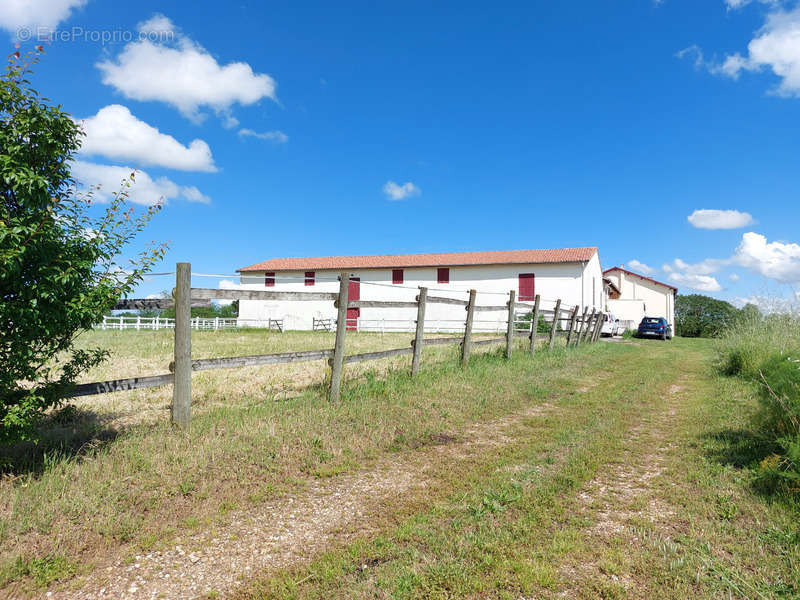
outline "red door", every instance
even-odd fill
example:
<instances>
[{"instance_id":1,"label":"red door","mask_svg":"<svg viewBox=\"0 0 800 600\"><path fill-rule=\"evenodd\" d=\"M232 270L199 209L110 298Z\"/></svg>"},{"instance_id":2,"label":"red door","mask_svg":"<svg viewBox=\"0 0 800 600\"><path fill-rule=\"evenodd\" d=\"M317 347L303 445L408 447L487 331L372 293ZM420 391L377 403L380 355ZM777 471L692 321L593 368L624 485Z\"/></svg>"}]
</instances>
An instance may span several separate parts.
<instances>
[{"instance_id":1,"label":"red door","mask_svg":"<svg viewBox=\"0 0 800 600\"><path fill-rule=\"evenodd\" d=\"M358 319L360 316L360 308L347 308L346 329L349 331L357 331ZM355 301L360 300L360 278L350 278L348 288L348 295L349 301Z\"/></svg>"},{"instance_id":2,"label":"red door","mask_svg":"<svg viewBox=\"0 0 800 600\"><path fill-rule=\"evenodd\" d=\"M535 300L535 275L532 273L523 273L519 275L519 284L518 297L519 301L526 301L530 302Z\"/></svg>"}]
</instances>

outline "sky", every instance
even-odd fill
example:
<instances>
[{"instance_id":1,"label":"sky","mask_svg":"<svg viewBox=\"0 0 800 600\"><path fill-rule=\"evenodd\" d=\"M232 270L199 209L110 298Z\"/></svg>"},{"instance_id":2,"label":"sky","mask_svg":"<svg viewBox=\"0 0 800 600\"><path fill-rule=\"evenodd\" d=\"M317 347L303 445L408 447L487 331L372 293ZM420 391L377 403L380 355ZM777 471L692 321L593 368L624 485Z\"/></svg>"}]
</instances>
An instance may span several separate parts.
<instances>
[{"instance_id":1,"label":"sky","mask_svg":"<svg viewBox=\"0 0 800 600\"><path fill-rule=\"evenodd\" d=\"M738 303L753 301L768 310L798 304L800 287L800 152L800 2L773 0L630 0L570 2L233 2L146 0L123 4L106 0L3 0L0 4L0 29L10 52L44 42L45 55L32 76L36 88L82 122L86 136L72 172L85 186L102 185L96 197L103 200L133 168L138 170L131 200L142 205L162 201L165 205L137 243L169 242L169 250L158 271L174 271L174 262L189 261L194 272L223 274L272 257L380 254L598 246L603 268L619 265L677 286L681 293L703 293ZM135 295L156 294L175 285L168 276L145 280ZM212 288L222 279L207 279L192 284Z\"/></svg>"}]
</instances>

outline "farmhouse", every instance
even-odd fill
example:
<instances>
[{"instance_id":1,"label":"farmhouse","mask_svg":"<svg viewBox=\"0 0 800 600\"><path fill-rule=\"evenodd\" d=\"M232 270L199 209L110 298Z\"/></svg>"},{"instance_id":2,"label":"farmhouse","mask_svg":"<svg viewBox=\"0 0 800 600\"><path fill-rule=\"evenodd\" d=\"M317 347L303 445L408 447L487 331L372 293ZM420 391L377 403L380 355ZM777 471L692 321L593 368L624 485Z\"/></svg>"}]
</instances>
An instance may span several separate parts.
<instances>
[{"instance_id":1,"label":"farmhouse","mask_svg":"<svg viewBox=\"0 0 800 600\"><path fill-rule=\"evenodd\" d=\"M431 295L466 300L470 289L477 289L477 305L501 305L507 302L510 290L515 290L519 302L532 303L537 294L541 296L541 307L552 309L558 298L566 305L602 310L605 299L603 279L597 247L575 248L370 256L344 256L301 258L276 258L239 269L241 288L257 290L338 292L337 274L347 271L351 276L349 295L351 300L414 301L421 286L428 287ZM330 301L285 301L242 300L238 311L241 326L265 326L270 319L283 319L285 328L307 330L336 317L336 310ZM367 331L409 331L415 328L416 309L406 308L350 308L347 316L349 328ZM431 303L426 314L426 324L430 329L442 331L463 330L465 315L463 306ZM506 313L500 312L480 312L473 325L476 331L498 331L505 328Z\"/></svg>"},{"instance_id":2,"label":"farmhouse","mask_svg":"<svg viewBox=\"0 0 800 600\"><path fill-rule=\"evenodd\" d=\"M657 317L664 317L672 326L675 333L675 299L678 290L673 286L633 272L625 269L623 265L619 267L614 267L603 272L604 278L608 292L608 310L630 329L636 328L644 316Z\"/></svg>"}]
</instances>

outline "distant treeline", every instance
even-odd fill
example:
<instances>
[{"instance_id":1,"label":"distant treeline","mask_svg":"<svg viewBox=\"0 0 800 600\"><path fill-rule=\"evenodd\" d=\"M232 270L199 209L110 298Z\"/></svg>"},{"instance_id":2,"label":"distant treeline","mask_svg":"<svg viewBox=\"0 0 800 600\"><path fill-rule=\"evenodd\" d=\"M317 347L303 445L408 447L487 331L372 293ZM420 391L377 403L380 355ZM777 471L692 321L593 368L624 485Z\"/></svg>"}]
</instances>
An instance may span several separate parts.
<instances>
[{"instance_id":1,"label":"distant treeline","mask_svg":"<svg viewBox=\"0 0 800 600\"><path fill-rule=\"evenodd\" d=\"M676 302L676 322L678 335L685 337L716 337L740 320L757 321L764 317L756 306L752 304L748 304L739 309L728 302L699 294L691 295L678 295Z\"/></svg>"}]
</instances>

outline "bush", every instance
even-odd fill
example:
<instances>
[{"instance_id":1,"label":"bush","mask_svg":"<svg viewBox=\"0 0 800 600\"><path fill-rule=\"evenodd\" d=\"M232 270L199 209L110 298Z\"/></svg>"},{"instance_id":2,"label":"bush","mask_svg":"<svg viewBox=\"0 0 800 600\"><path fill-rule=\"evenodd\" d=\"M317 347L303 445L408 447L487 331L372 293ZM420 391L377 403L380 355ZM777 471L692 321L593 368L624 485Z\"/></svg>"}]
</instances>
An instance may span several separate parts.
<instances>
[{"instance_id":1,"label":"bush","mask_svg":"<svg viewBox=\"0 0 800 600\"><path fill-rule=\"evenodd\" d=\"M764 317L750 313L742 316L720 337L717 348L719 369L725 374L741 377L758 385L760 409L754 423L759 435L774 451L759 462L756 480L763 489L796 492L800 489L800 350L797 345L800 338L800 315L772 315Z\"/></svg>"},{"instance_id":2,"label":"bush","mask_svg":"<svg viewBox=\"0 0 800 600\"><path fill-rule=\"evenodd\" d=\"M757 477L758 483L768 490L787 490L793 492L800 490L800 350L788 354L776 353L761 365L760 372L762 379L760 393L761 410L759 413L760 427L765 436L776 444L777 451L768 456L760 462Z\"/></svg>"},{"instance_id":3,"label":"bush","mask_svg":"<svg viewBox=\"0 0 800 600\"><path fill-rule=\"evenodd\" d=\"M94 324L141 281L144 274L163 256L164 247L148 248L124 261L129 244L160 207L149 207L139 217L127 203L128 189L135 177L132 173L104 210L92 209L90 196L78 195L70 170L83 136L78 124L58 106L51 105L32 88L27 76L43 49L24 56L14 51L4 72L0 72L0 266L0 445L35 436L35 426L50 408L58 406L81 372L105 360L107 352L99 348L75 348L75 338Z\"/></svg>"}]
</instances>

